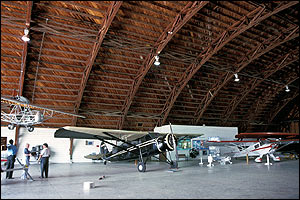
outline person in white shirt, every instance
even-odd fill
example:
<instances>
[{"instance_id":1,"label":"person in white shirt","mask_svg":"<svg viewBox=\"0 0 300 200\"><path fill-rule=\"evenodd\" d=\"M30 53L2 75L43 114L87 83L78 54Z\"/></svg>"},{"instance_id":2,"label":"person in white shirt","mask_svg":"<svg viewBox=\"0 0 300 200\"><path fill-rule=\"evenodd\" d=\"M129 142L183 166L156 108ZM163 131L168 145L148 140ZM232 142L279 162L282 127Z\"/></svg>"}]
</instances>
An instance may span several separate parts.
<instances>
[{"instance_id":1,"label":"person in white shirt","mask_svg":"<svg viewBox=\"0 0 300 200\"><path fill-rule=\"evenodd\" d=\"M38 178L44 178L44 171L45 173L45 178L48 178L48 173L49 163L50 151L48 147L48 144L46 143L43 144L43 149L38 160L38 163L41 159L41 176Z\"/></svg>"}]
</instances>

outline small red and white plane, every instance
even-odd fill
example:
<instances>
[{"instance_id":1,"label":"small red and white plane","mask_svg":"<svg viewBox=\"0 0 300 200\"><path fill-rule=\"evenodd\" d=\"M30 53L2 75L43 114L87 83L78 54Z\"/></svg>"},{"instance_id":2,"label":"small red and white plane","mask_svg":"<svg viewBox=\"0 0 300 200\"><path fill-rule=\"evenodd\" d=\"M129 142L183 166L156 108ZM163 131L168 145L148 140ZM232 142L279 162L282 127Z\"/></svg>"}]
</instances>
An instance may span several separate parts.
<instances>
[{"instance_id":1,"label":"small red and white plane","mask_svg":"<svg viewBox=\"0 0 300 200\"><path fill-rule=\"evenodd\" d=\"M276 162L280 161L280 156L274 156L275 151L281 149L286 146L296 142L299 143L299 133L291 133L269 132L261 132L259 133L241 133L235 136L239 140L227 141L221 141L215 137L210 140L205 141L201 142L202 146L226 146L231 148L233 150L226 154L230 154L233 158L243 157L247 157L245 156L253 157L257 156L254 162L260 163L262 162L262 158L265 154L267 157L267 165L269 165L269 156ZM224 156L217 159L224 163L227 162L231 163L231 159L230 156ZM249 139L244 141L243 139Z\"/></svg>"},{"instance_id":2,"label":"small red and white plane","mask_svg":"<svg viewBox=\"0 0 300 200\"><path fill-rule=\"evenodd\" d=\"M248 153L248 156L258 156L255 160L255 162L262 162L262 157L265 155L269 156L276 162L280 161L280 157L278 156L274 156L275 151L277 151L282 148L295 142L299 142L299 139L296 137L300 138L299 137L299 133L290 133L270 132L264 132L260 133L241 133L236 136L236 137L240 139L247 138L258 138L261 140L251 145L246 149L239 152L234 155L233 157L237 157L246 156ZM266 139L268 138L273 138L271 139ZM284 138L286 139L281 139Z\"/></svg>"}]
</instances>

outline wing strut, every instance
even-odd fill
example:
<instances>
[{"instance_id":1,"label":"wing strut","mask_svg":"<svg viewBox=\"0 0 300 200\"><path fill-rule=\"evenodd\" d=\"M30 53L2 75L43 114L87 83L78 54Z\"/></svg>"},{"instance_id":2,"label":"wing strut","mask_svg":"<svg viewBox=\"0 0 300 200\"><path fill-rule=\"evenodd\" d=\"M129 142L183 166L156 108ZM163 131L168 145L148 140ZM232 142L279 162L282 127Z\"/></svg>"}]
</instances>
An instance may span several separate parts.
<instances>
[{"instance_id":1,"label":"wing strut","mask_svg":"<svg viewBox=\"0 0 300 200\"><path fill-rule=\"evenodd\" d=\"M115 147L120 148L125 151L128 152L130 152L139 156L141 155L138 153L133 152L135 151L129 151L127 147L127 149L120 146L116 145L101 138L97 136L95 136L96 139L100 139L99 140L109 144ZM107 160L108 160L113 157L118 153L120 152L118 150L118 152L104 159ZM119 141L123 141L118 138L111 135L111 137L115 138ZM138 149L140 149L140 147L135 147ZM130 144L133 146L135 145ZM108 135L110 135L109 133Z\"/></svg>"},{"instance_id":2,"label":"wing strut","mask_svg":"<svg viewBox=\"0 0 300 200\"><path fill-rule=\"evenodd\" d=\"M179 161L178 154L177 145L175 140L171 124L169 121L170 126L171 134L172 132L173 142L175 153L175 160L176 158L175 162L173 162L171 166L171 168L178 168L178 159Z\"/></svg>"},{"instance_id":3,"label":"wing strut","mask_svg":"<svg viewBox=\"0 0 300 200\"><path fill-rule=\"evenodd\" d=\"M140 148L135 145L128 142L117 137L106 132L103 132L103 134L110 136L112 138L127 144L134 147L138 148Z\"/></svg>"}]
</instances>

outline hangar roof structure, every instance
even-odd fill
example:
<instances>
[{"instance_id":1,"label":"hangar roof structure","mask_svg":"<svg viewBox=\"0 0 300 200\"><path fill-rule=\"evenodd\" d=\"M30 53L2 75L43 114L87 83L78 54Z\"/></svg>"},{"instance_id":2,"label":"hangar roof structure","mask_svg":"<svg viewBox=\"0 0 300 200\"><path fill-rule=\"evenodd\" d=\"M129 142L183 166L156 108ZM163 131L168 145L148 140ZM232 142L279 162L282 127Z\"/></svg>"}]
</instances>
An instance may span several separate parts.
<instances>
[{"instance_id":1,"label":"hangar roof structure","mask_svg":"<svg viewBox=\"0 0 300 200\"><path fill-rule=\"evenodd\" d=\"M28 98L32 104L86 116L85 120L65 115L53 118L39 125L41 127L79 126L101 128L148 131L157 126L168 124L226 126L237 126L242 131L261 131L268 130L282 122L299 118L299 23L298 19L299 1L110 1L1 1L1 97L11 97L16 94ZM26 42L21 39L27 34L31 41Z\"/></svg>"}]
</instances>

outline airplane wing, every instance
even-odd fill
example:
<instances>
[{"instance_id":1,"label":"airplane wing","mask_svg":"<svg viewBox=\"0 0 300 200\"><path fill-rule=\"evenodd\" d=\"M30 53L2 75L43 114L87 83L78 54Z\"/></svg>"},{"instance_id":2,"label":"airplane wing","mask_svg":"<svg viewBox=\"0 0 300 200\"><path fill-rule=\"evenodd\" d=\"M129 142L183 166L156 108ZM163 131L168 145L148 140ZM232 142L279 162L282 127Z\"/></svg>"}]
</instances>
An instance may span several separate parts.
<instances>
[{"instance_id":1,"label":"airplane wing","mask_svg":"<svg viewBox=\"0 0 300 200\"><path fill-rule=\"evenodd\" d=\"M251 143L255 143L259 141L263 142L265 141L267 142L280 143L282 144L291 142L292 141L299 142L299 133L289 133L271 132L256 132L252 133L240 133L234 137L241 139L248 139L246 140L238 140L218 141L210 141L208 140L203 142L206 144L208 144L216 146L221 146L227 144L234 144ZM279 139L270 139L268 138L281 138Z\"/></svg>"},{"instance_id":2,"label":"airplane wing","mask_svg":"<svg viewBox=\"0 0 300 200\"><path fill-rule=\"evenodd\" d=\"M131 131L125 130L107 129L93 128L83 127L65 126L67 127L60 128L55 132L54 137L63 138L67 138L88 139L95 139L99 137L103 139L110 140L112 139L112 136L122 140L129 141L137 140L138 139L150 133L158 135L165 135L169 133L158 133L143 131ZM179 136L186 136L195 137L203 135L204 134L195 134L197 133L186 134L174 133L174 135Z\"/></svg>"},{"instance_id":3,"label":"airplane wing","mask_svg":"<svg viewBox=\"0 0 300 200\"><path fill-rule=\"evenodd\" d=\"M203 145L206 146L230 146L245 145L247 146L258 142L258 140L250 140L244 141L232 140L229 140L225 141L203 141Z\"/></svg>"},{"instance_id":4,"label":"airplane wing","mask_svg":"<svg viewBox=\"0 0 300 200\"><path fill-rule=\"evenodd\" d=\"M292 133L274 132L254 132L252 133L240 133L235 136L235 137L240 139L245 138L284 138L288 139L295 138L299 138L299 133Z\"/></svg>"},{"instance_id":5,"label":"airplane wing","mask_svg":"<svg viewBox=\"0 0 300 200\"><path fill-rule=\"evenodd\" d=\"M25 103L21 101L16 100L3 97L1 97L1 103L5 103L11 105L18 105L24 107L29 107L31 109L35 109L52 113L55 112L57 113L69 115L78 117L85 118L85 116L75 114L71 113L64 112L52 109L47 108L34 105L33 104ZM52 116L53 115L49 114L50 115Z\"/></svg>"},{"instance_id":6,"label":"airplane wing","mask_svg":"<svg viewBox=\"0 0 300 200\"><path fill-rule=\"evenodd\" d=\"M112 140L114 136L115 137L122 140L128 141L132 141L142 137L148 134L148 132L142 131L129 131L125 130L107 129L94 128L82 127L66 126L62 128L60 128L55 132L54 137L61 138L66 138L87 139L97 139L97 137L99 137L103 139Z\"/></svg>"}]
</instances>

